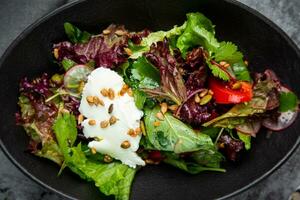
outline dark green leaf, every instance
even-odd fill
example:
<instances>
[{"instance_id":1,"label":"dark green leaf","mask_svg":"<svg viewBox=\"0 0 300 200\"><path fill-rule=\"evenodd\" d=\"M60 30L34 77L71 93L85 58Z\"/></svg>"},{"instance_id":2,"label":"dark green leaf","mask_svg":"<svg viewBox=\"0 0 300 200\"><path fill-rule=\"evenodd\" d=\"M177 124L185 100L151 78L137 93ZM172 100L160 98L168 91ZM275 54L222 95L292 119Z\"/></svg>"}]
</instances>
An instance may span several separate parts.
<instances>
[{"instance_id":1,"label":"dark green leaf","mask_svg":"<svg viewBox=\"0 0 300 200\"><path fill-rule=\"evenodd\" d=\"M204 127L202 128L201 129L201 133L202 133L211 137L212 140L215 140L217 137L221 129L222 128L214 127Z\"/></svg>"},{"instance_id":2,"label":"dark green leaf","mask_svg":"<svg viewBox=\"0 0 300 200\"><path fill-rule=\"evenodd\" d=\"M138 109L143 109L145 103L147 98L146 94L142 91L136 89L136 90L133 91L134 98L135 104Z\"/></svg>"},{"instance_id":3,"label":"dark green leaf","mask_svg":"<svg viewBox=\"0 0 300 200\"><path fill-rule=\"evenodd\" d=\"M239 61L239 62L234 63L231 68L232 68L233 71L235 75L238 80L249 81L250 83L251 79L251 78L248 68L243 61Z\"/></svg>"},{"instance_id":4,"label":"dark green leaf","mask_svg":"<svg viewBox=\"0 0 300 200\"><path fill-rule=\"evenodd\" d=\"M295 111L297 109L298 105L298 99L296 95L292 92L281 92L280 95L280 102L279 111L282 112L291 111Z\"/></svg>"},{"instance_id":5,"label":"dark green leaf","mask_svg":"<svg viewBox=\"0 0 300 200\"><path fill-rule=\"evenodd\" d=\"M165 151L169 151L177 153L196 151L202 149L209 149L213 144L209 136L194 131L193 129L174 117L169 113L164 114L164 120L161 120L159 126L154 126L154 122L157 121L156 115L160 110L159 106L152 109L145 109L145 125L147 134L145 136L148 142L157 150Z\"/></svg>"},{"instance_id":6,"label":"dark green leaf","mask_svg":"<svg viewBox=\"0 0 300 200\"><path fill-rule=\"evenodd\" d=\"M140 84L144 84L140 87L144 86L144 88L151 88L158 87L160 83L160 74L157 68L150 64L145 57L139 57L132 65L132 71L131 71L133 78L142 82L144 81L144 83L140 83Z\"/></svg>"},{"instance_id":7,"label":"dark green leaf","mask_svg":"<svg viewBox=\"0 0 300 200\"><path fill-rule=\"evenodd\" d=\"M182 158L177 154L172 153L168 152L164 152L163 154L165 157L164 162L180 169L192 174L197 174L203 171L212 171L225 172L225 170L218 167L207 167L196 162L194 161L196 160L185 160Z\"/></svg>"},{"instance_id":8,"label":"dark green leaf","mask_svg":"<svg viewBox=\"0 0 300 200\"><path fill-rule=\"evenodd\" d=\"M64 25L65 32L70 40L71 42L76 43L84 43L88 42L91 36L91 34L85 31L82 32L82 31L75 26L70 23L66 22Z\"/></svg>"}]
</instances>

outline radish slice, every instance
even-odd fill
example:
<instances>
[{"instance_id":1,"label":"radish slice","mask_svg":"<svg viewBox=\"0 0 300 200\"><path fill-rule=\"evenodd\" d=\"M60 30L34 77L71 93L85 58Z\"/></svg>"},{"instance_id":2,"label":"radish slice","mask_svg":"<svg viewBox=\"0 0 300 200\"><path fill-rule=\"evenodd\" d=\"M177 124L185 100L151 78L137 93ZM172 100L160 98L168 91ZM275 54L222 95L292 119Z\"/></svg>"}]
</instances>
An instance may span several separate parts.
<instances>
[{"instance_id":1,"label":"radish slice","mask_svg":"<svg viewBox=\"0 0 300 200\"><path fill-rule=\"evenodd\" d=\"M261 122L259 121L252 121L254 122L250 122L236 126L236 130L245 134L250 135L253 137L256 137L256 135L259 131L261 127Z\"/></svg>"},{"instance_id":2,"label":"radish slice","mask_svg":"<svg viewBox=\"0 0 300 200\"><path fill-rule=\"evenodd\" d=\"M67 90L73 93L80 93L80 86L81 82L85 82L87 78L87 77L91 72L92 71L88 66L84 65L75 65L75 66L71 68L65 73L64 78L64 85Z\"/></svg>"},{"instance_id":3,"label":"radish slice","mask_svg":"<svg viewBox=\"0 0 300 200\"><path fill-rule=\"evenodd\" d=\"M280 131L287 128L288 127L294 122L297 117L298 113L298 109L295 111L291 111L281 112L277 120L278 121L275 121L269 118L264 119L262 123L263 126L273 131ZM291 90L290 89L286 87L281 85L279 91L280 92L291 92Z\"/></svg>"},{"instance_id":4,"label":"radish slice","mask_svg":"<svg viewBox=\"0 0 300 200\"><path fill-rule=\"evenodd\" d=\"M277 121L275 121L269 118L264 119L262 125L267 128L273 131L280 131L287 128L288 127L294 122L297 117L298 113L298 111L286 111L288 112L284 112L280 113L280 116L279 116Z\"/></svg>"}]
</instances>

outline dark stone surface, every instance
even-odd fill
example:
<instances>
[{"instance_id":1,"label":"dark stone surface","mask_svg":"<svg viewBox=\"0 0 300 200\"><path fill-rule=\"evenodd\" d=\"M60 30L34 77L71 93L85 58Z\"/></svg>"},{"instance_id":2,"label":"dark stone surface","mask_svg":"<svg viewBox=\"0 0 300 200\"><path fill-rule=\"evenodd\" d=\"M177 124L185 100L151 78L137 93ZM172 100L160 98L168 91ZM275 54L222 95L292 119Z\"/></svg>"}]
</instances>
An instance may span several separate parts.
<instances>
[{"instance_id":1,"label":"dark stone surface","mask_svg":"<svg viewBox=\"0 0 300 200\"><path fill-rule=\"evenodd\" d=\"M0 56L2 54L14 38L26 27L40 17L52 10L68 2L63 0L1 0L0 5ZM278 170L266 179L243 193L231 198L235 200L244 199L287 199L290 194L300 183L300 148L298 148L291 158ZM41 187L31 180L26 177L6 158L4 154L0 150L0 158L1 162L0 169L0 199L15 200L46 200L50 199L57 200L62 198ZM261 13L266 16L282 28L295 42L300 47L300 0L241 0L239 1L257 10Z\"/></svg>"}]
</instances>

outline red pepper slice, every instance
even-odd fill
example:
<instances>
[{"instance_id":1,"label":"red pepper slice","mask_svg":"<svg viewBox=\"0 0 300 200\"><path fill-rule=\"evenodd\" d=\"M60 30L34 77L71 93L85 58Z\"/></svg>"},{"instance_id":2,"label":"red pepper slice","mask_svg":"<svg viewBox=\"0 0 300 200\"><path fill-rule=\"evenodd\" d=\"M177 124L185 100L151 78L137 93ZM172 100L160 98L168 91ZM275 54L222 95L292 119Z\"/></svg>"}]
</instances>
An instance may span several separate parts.
<instances>
[{"instance_id":1,"label":"red pepper slice","mask_svg":"<svg viewBox=\"0 0 300 200\"><path fill-rule=\"evenodd\" d=\"M236 85L237 83L239 87L236 89L231 89L233 88L233 84L225 82L222 81L215 78L210 78L209 81L209 88L214 92L213 96L216 102L216 103L223 104L235 104L245 102L247 102L251 100L253 95L252 88L252 84L251 84L247 82L240 81L235 83Z\"/></svg>"}]
</instances>

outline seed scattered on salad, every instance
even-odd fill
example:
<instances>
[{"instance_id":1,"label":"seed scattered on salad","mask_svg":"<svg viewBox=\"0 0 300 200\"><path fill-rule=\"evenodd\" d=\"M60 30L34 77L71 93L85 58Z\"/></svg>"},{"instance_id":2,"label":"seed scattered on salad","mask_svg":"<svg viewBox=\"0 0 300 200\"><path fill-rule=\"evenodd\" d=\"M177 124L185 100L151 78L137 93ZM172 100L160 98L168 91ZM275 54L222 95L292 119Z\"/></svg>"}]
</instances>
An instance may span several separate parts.
<instances>
[{"instance_id":1,"label":"seed scattered on salad","mask_svg":"<svg viewBox=\"0 0 300 200\"><path fill-rule=\"evenodd\" d=\"M226 65L228 63L225 61L221 61L219 64L222 66Z\"/></svg>"},{"instance_id":2,"label":"seed scattered on salad","mask_svg":"<svg viewBox=\"0 0 300 200\"><path fill-rule=\"evenodd\" d=\"M241 82L237 82L232 85L232 89L236 90L241 88L242 85Z\"/></svg>"},{"instance_id":3,"label":"seed scattered on salad","mask_svg":"<svg viewBox=\"0 0 300 200\"><path fill-rule=\"evenodd\" d=\"M97 152L95 148L93 146L91 149L92 154L96 154Z\"/></svg>"},{"instance_id":4,"label":"seed scattered on salad","mask_svg":"<svg viewBox=\"0 0 300 200\"><path fill-rule=\"evenodd\" d=\"M208 94L206 95L202 98L201 99L199 104L202 105L204 105L210 102L212 98L212 95Z\"/></svg>"},{"instance_id":5,"label":"seed scattered on salad","mask_svg":"<svg viewBox=\"0 0 300 200\"><path fill-rule=\"evenodd\" d=\"M177 110L179 106L175 104L173 105L171 105L167 108L172 111L176 111Z\"/></svg>"},{"instance_id":6,"label":"seed scattered on salad","mask_svg":"<svg viewBox=\"0 0 300 200\"><path fill-rule=\"evenodd\" d=\"M133 97L133 92L131 88L128 88L127 93L130 97Z\"/></svg>"},{"instance_id":7,"label":"seed scattered on salad","mask_svg":"<svg viewBox=\"0 0 300 200\"><path fill-rule=\"evenodd\" d=\"M245 59L244 63L247 67L249 64L250 63L246 60Z\"/></svg>"},{"instance_id":8,"label":"seed scattered on salad","mask_svg":"<svg viewBox=\"0 0 300 200\"><path fill-rule=\"evenodd\" d=\"M111 163L113 161L112 157L108 155L104 155L103 161L107 163Z\"/></svg>"},{"instance_id":9,"label":"seed scattered on salad","mask_svg":"<svg viewBox=\"0 0 300 200\"><path fill-rule=\"evenodd\" d=\"M79 114L77 120L79 125L80 124L81 124L84 118L82 114Z\"/></svg>"},{"instance_id":10,"label":"seed scattered on salad","mask_svg":"<svg viewBox=\"0 0 300 200\"><path fill-rule=\"evenodd\" d=\"M126 32L122 30L119 30L115 31L115 34L119 36L122 36L126 34Z\"/></svg>"},{"instance_id":11,"label":"seed scattered on salad","mask_svg":"<svg viewBox=\"0 0 300 200\"><path fill-rule=\"evenodd\" d=\"M100 122L100 127L103 128L107 128L109 125L109 121L105 120Z\"/></svg>"},{"instance_id":12,"label":"seed scattered on salad","mask_svg":"<svg viewBox=\"0 0 300 200\"><path fill-rule=\"evenodd\" d=\"M128 48L124 48L124 52L125 51L127 55L131 56L132 55L132 51Z\"/></svg>"},{"instance_id":13,"label":"seed scattered on salad","mask_svg":"<svg viewBox=\"0 0 300 200\"><path fill-rule=\"evenodd\" d=\"M160 121L156 121L152 124L156 127L160 126L161 122Z\"/></svg>"},{"instance_id":14,"label":"seed scattered on salad","mask_svg":"<svg viewBox=\"0 0 300 200\"><path fill-rule=\"evenodd\" d=\"M161 112L157 112L159 113L156 113L156 118L158 118L160 120L164 120L164 116Z\"/></svg>"},{"instance_id":15,"label":"seed scattered on salad","mask_svg":"<svg viewBox=\"0 0 300 200\"><path fill-rule=\"evenodd\" d=\"M59 57L58 48L55 48L53 51L54 56L57 60Z\"/></svg>"},{"instance_id":16,"label":"seed scattered on salad","mask_svg":"<svg viewBox=\"0 0 300 200\"><path fill-rule=\"evenodd\" d=\"M195 94L194 99L195 102L198 103L199 103L201 99L200 98L198 94Z\"/></svg>"},{"instance_id":17,"label":"seed scattered on salad","mask_svg":"<svg viewBox=\"0 0 300 200\"><path fill-rule=\"evenodd\" d=\"M88 122L88 123L90 126L94 126L96 124L96 120L92 119L91 118Z\"/></svg>"},{"instance_id":18,"label":"seed scattered on salad","mask_svg":"<svg viewBox=\"0 0 300 200\"><path fill-rule=\"evenodd\" d=\"M133 129L129 129L127 133L129 135L133 137L136 137L135 130Z\"/></svg>"},{"instance_id":19,"label":"seed scattered on salad","mask_svg":"<svg viewBox=\"0 0 300 200\"><path fill-rule=\"evenodd\" d=\"M94 104L94 100L93 96L87 96L86 99L89 105L93 105Z\"/></svg>"},{"instance_id":20,"label":"seed scattered on salad","mask_svg":"<svg viewBox=\"0 0 300 200\"><path fill-rule=\"evenodd\" d=\"M129 141L125 140L127 141L125 141L121 143L121 147L124 149L126 149L130 148L131 145Z\"/></svg>"},{"instance_id":21,"label":"seed scattered on salad","mask_svg":"<svg viewBox=\"0 0 300 200\"><path fill-rule=\"evenodd\" d=\"M109 109L108 107L108 112L110 115L113 111L113 104L110 104Z\"/></svg>"},{"instance_id":22,"label":"seed scattered on salad","mask_svg":"<svg viewBox=\"0 0 300 200\"><path fill-rule=\"evenodd\" d=\"M105 35L112 33L111 32L111 31L107 29L106 29L101 32Z\"/></svg>"},{"instance_id":23,"label":"seed scattered on salad","mask_svg":"<svg viewBox=\"0 0 300 200\"><path fill-rule=\"evenodd\" d=\"M103 100L99 98L96 96L94 96L93 99L95 105L98 106L99 105L104 106L104 104Z\"/></svg>"},{"instance_id":24,"label":"seed scattered on salad","mask_svg":"<svg viewBox=\"0 0 300 200\"><path fill-rule=\"evenodd\" d=\"M140 127L137 127L135 130L135 134L138 135L142 134L140 133L142 132Z\"/></svg>"},{"instance_id":25,"label":"seed scattered on salad","mask_svg":"<svg viewBox=\"0 0 300 200\"><path fill-rule=\"evenodd\" d=\"M111 88L109 88L108 91L108 97L111 101L112 100L115 98L115 94L113 89Z\"/></svg>"},{"instance_id":26,"label":"seed scattered on salad","mask_svg":"<svg viewBox=\"0 0 300 200\"><path fill-rule=\"evenodd\" d=\"M201 93L200 91L199 97L201 98L205 96L208 92L207 88L206 90L205 88Z\"/></svg>"},{"instance_id":27,"label":"seed scattered on salad","mask_svg":"<svg viewBox=\"0 0 300 200\"><path fill-rule=\"evenodd\" d=\"M230 67L230 65L231 64L227 63L223 66L226 68Z\"/></svg>"},{"instance_id":28,"label":"seed scattered on salad","mask_svg":"<svg viewBox=\"0 0 300 200\"><path fill-rule=\"evenodd\" d=\"M104 97L108 97L109 95L109 93L107 89L103 88L103 90L102 88L100 92Z\"/></svg>"},{"instance_id":29,"label":"seed scattered on salad","mask_svg":"<svg viewBox=\"0 0 300 200\"><path fill-rule=\"evenodd\" d=\"M112 125L116 123L117 122L117 118L115 116L111 116L109 120L109 124Z\"/></svg>"},{"instance_id":30,"label":"seed scattered on salad","mask_svg":"<svg viewBox=\"0 0 300 200\"><path fill-rule=\"evenodd\" d=\"M168 107L167 103L163 102L162 104L161 102L161 111L164 115L167 111L168 109Z\"/></svg>"}]
</instances>

